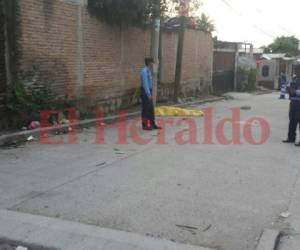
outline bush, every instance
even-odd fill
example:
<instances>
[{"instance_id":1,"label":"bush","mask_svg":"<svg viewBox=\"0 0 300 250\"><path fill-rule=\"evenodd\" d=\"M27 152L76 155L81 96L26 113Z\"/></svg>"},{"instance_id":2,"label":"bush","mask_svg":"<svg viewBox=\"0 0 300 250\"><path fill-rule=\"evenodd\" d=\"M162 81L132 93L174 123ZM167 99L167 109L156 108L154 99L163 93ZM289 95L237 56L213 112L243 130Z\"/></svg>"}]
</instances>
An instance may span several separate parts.
<instances>
[{"instance_id":1,"label":"bush","mask_svg":"<svg viewBox=\"0 0 300 250\"><path fill-rule=\"evenodd\" d=\"M240 67L238 69L238 90L241 91L254 91L256 87L256 84L257 70L252 68L253 69L247 69Z\"/></svg>"},{"instance_id":2,"label":"bush","mask_svg":"<svg viewBox=\"0 0 300 250\"><path fill-rule=\"evenodd\" d=\"M151 17L156 16L163 12L167 9L166 0L88 0L88 8L91 14L97 17L111 25L122 25L120 24L134 25L134 26L147 24L151 19Z\"/></svg>"},{"instance_id":3,"label":"bush","mask_svg":"<svg viewBox=\"0 0 300 250\"><path fill-rule=\"evenodd\" d=\"M24 84L22 82L18 82L10 86L9 85L5 98L5 103L6 123L8 127L13 128L18 128L26 126L32 121L36 120L40 120L40 111L45 110L58 110L63 109L71 105L67 100L59 100L55 99L53 93L45 87L38 87L34 86L28 87L24 87Z\"/></svg>"}]
</instances>

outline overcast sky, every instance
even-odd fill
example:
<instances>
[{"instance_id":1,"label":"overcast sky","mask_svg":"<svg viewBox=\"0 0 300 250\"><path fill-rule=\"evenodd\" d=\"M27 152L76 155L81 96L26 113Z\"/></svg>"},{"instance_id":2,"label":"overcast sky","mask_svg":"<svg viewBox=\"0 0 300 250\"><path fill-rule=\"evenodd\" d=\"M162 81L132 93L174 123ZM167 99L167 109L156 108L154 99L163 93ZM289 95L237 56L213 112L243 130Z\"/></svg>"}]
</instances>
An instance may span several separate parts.
<instances>
[{"instance_id":1,"label":"overcast sky","mask_svg":"<svg viewBox=\"0 0 300 250\"><path fill-rule=\"evenodd\" d=\"M217 30L214 35L217 35L219 40L243 42L247 41L253 43L257 47L271 43L275 37L283 35L294 35L300 38L300 0L286 0L282 1L270 0L208 0L202 0L203 4L202 11L209 15L214 22Z\"/></svg>"}]
</instances>

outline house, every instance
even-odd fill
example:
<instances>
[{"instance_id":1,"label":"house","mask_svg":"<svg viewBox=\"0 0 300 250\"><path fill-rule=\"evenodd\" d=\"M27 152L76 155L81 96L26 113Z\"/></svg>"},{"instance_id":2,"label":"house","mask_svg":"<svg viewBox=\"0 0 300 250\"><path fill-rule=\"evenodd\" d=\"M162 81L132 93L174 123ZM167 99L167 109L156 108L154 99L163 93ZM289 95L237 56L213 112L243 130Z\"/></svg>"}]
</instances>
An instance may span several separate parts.
<instances>
[{"instance_id":1,"label":"house","mask_svg":"<svg viewBox=\"0 0 300 250\"><path fill-rule=\"evenodd\" d=\"M285 53L280 53L278 54L262 54L261 59L258 64L258 78L257 76L258 85L271 89L277 89L280 87L279 78L280 74L283 73L287 76L287 81L292 81L293 64L295 60L295 58L291 57L287 57Z\"/></svg>"},{"instance_id":2,"label":"house","mask_svg":"<svg viewBox=\"0 0 300 250\"><path fill-rule=\"evenodd\" d=\"M215 92L219 93L231 91L243 91L244 89L243 85L245 84L243 77L241 77L239 68L247 69L247 70L256 68L256 58L258 54L254 54L255 51L251 43L235 42L230 42L215 40L214 45L214 52L213 75L213 88ZM260 51L257 52L260 53Z\"/></svg>"}]
</instances>

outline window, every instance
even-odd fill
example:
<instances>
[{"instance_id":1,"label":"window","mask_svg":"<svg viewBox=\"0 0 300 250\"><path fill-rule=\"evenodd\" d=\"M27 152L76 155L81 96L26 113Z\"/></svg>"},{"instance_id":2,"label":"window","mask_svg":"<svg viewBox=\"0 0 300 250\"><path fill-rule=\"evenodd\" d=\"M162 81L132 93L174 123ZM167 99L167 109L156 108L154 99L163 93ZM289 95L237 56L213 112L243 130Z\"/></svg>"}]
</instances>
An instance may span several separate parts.
<instances>
[{"instance_id":1,"label":"window","mask_svg":"<svg viewBox=\"0 0 300 250\"><path fill-rule=\"evenodd\" d=\"M266 65L262 67L262 76L264 77L268 77L269 75L269 66Z\"/></svg>"}]
</instances>

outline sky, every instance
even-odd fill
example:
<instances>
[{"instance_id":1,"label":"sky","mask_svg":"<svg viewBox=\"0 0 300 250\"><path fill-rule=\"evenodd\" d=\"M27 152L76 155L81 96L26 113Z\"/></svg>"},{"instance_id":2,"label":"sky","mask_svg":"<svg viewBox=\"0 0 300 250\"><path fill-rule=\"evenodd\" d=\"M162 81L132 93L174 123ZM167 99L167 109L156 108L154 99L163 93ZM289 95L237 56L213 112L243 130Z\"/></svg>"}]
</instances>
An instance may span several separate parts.
<instances>
[{"instance_id":1,"label":"sky","mask_svg":"<svg viewBox=\"0 0 300 250\"><path fill-rule=\"evenodd\" d=\"M218 37L219 40L238 42L249 42L254 44L254 46L258 48L264 45L269 45L277 36L288 36L293 35L300 39L300 0L286 0L282 1L270 0L253 0L249 1L243 0L202 0L201 10L213 20L216 27L216 31L213 35Z\"/></svg>"}]
</instances>

